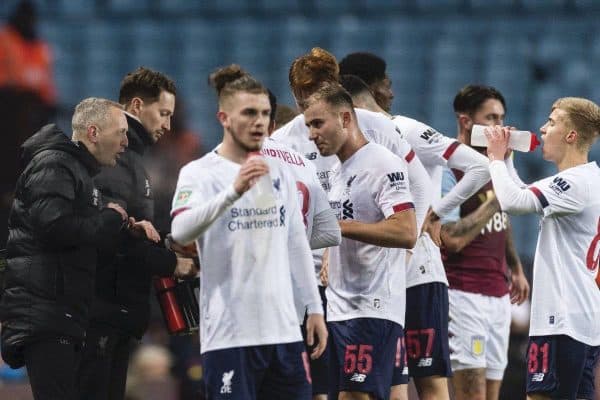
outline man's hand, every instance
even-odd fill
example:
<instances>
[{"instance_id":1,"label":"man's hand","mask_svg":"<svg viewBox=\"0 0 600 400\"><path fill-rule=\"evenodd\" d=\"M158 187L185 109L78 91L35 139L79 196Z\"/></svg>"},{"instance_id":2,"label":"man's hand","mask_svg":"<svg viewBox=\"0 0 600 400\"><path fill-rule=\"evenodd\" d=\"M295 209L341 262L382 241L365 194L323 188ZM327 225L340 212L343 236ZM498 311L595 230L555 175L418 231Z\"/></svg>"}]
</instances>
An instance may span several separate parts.
<instances>
[{"instance_id":1,"label":"man's hand","mask_svg":"<svg viewBox=\"0 0 600 400\"><path fill-rule=\"evenodd\" d=\"M110 208L116 211L120 214L123 221L127 221L128 217L128 215L126 211L118 204L113 202L109 202L106 207L109 208Z\"/></svg>"},{"instance_id":2,"label":"man's hand","mask_svg":"<svg viewBox=\"0 0 600 400\"><path fill-rule=\"evenodd\" d=\"M174 272L174 276L179 279L193 278L197 275L198 269L194 263L193 259L189 258L177 257L177 264Z\"/></svg>"},{"instance_id":3,"label":"man's hand","mask_svg":"<svg viewBox=\"0 0 600 400\"><path fill-rule=\"evenodd\" d=\"M165 244L168 249L174 252L179 256L189 258L193 258L198 256L197 250L195 242L193 242L188 245L184 246L178 243L173 240L171 235L169 233L165 240Z\"/></svg>"},{"instance_id":4,"label":"man's hand","mask_svg":"<svg viewBox=\"0 0 600 400\"><path fill-rule=\"evenodd\" d=\"M328 333L323 314L309 314L307 319L306 326L307 335L306 342L309 347L312 347L315 343L315 335L318 342L312 351L310 356L312 360L319 358L323 353L327 345Z\"/></svg>"},{"instance_id":5,"label":"man's hand","mask_svg":"<svg viewBox=\"0 0 600 400\"><path fill-rule=\"evenodd\" d=\"M520 305L527 299L529 295L530 287L528 282L522 270L518 272L512 272L511 277L510 293L511 303Z\"/></svg>"},{"instance_id":6,"label":"man's hand","mask_svg":"<svg viewBox=\"0 0 600 400\"><path fill-rule=\"evenodd\" d=\"M241 195L251 188L259 177L269 172L268 165L262 157L255 156L247 159L242 165L238 174L233 184L236 192Z\"/></svg>"},{"instance_id":7,"label":"man's hand","mask_svg":"<svg viewBox=\"0 0 600 400\"><path fill-rule=\"evenodd\" d=\"M441 238L441 221L439 217L435 214L430 207L426 216L425 217L424 222L422 228L422 232L428 233L429 236L436 246L441 247L442 243Z\"/></svg>"},{"instance_id":8,"label":"man's hand","mask_svg":"<svg viewBox=\"0 0 600 400\"><path fill-rule=\"evenodd\" d=\"M160 235L151 222L145 220L141 221L136 221L134 217L129 217L129 223L128 227L129 231L134 237L141 238L145 238L156 243L160 242Z\"/></svg>"},{"instance_id":9,"label":"man's hand","mask_svg":"<svg viewBox=\"0 0 600 400\"><path fill-rule=\"evenodd\" d=\"M487 154L490 161L499 160L504 160L506 155L508 154L508 144L510 137L510 128L496 125L492 127L485 127L484 132L488 141Z\"/></svg>"},{"instance_id":10,"label":"man's hand","mask_svg":"<svg viewBox=\"0 0 600 400\"><path fill-rule=\"evenodd\" d=\"M328 285L328 278L329 256L329 248L325 249L324 253L322 257L322 265L319 274L320 281L322 286L327 287Z\"/></svg>"}]
</instances>

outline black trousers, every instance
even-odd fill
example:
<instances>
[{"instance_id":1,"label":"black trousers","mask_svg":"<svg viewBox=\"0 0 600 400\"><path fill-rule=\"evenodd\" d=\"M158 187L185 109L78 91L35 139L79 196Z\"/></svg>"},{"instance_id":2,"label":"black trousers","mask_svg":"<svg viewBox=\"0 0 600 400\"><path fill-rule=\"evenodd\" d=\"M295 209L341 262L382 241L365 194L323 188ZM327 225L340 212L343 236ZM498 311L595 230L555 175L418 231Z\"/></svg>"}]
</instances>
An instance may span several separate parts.
<instances>
[{"instance_id":1,"label":"black trousers","mask_svg":"<svg viewBox=\"0 0 600 400\"><path fill-rule=\"evenodd\" d=\"M30 383L35 400L76 400L76 373L81 357L81 343L65 337L55 337L35 341L26 345L24 349L25 364L29 377Z\"/></svg>"},{"instance_id":2,"label":"black trousers","mask_svg":"<svg viewBox=\"0 0 600 400\"><path fill-rule=\"evenodd\" d=\"M125 393L125 387L130 354L136 342L131 336L109 327L95 325L88 329L82 358L78 373L79 399L84 400L123 400Z\"/></svg>"}]
</instances>

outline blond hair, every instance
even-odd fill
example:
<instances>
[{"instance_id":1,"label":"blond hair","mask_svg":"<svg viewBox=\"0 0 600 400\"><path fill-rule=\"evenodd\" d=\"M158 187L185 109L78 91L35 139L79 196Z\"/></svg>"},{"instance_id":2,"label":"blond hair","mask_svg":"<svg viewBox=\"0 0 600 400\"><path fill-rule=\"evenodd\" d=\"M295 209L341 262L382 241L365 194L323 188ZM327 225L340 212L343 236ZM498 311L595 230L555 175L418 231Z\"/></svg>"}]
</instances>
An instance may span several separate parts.
<instances>
[{"instance_id":1,"label":"blond hair","mask_svg":"<svg viewBox=\"0 0 600 400\"><path fill-rule=\"evenodd\" d=\"M567 124L577 132L578 136L578 140L577 144L580 149L589 149L600 134L600 107L595 103L587 99L575 97L567 97L556 100L552 106L552 110L559 109L565 111L567 115Z\"/></svg>"},{"instance_id":2,"label":"blond hair","mask_svg":"<svg viewBox=\"0 0 600 400\"><path fill-rule=\"evenodd\" d=\"M91 97L83 100L76 106L72 119L72 129L74 138L85 134L89 125L96 125L100 128L106 126L110 115L110 110L112 106L123 111L123 106L116 102L102 98Z\"/></svg>"}]
</instances>

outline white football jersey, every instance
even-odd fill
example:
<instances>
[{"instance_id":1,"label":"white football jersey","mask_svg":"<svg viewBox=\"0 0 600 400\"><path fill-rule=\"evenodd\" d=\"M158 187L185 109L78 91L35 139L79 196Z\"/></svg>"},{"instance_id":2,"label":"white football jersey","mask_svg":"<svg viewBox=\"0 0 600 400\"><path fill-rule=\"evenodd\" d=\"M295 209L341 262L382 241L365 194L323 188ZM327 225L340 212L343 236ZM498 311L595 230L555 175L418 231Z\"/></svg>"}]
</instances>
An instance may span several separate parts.
<instances>
[{"instance_id":1,"label":"white football jersey","mask_svg":"<svg viewBox=\"0 0 600 400\"><path fill-rule=\"evenodd\" d=\"M284 163L289 166L290 171L295 178L299 203L308 238L310 239L312 234L314 218L317 214L331 210L330 209L328 198L317 177L316 169L313 163L309 161L303 156L286 145L267 137L263 143L261 153L266 157L274 158ZM313 258L315 265L315 271L318 277L322 264L322 257L324 249L313 250Z\"/></svg>"},{"instance_id":2,"label":"white football jersey","mask_svg":"<svg viewBox=\"0 0 600 400\"><path fill-rule=\"evenodd\" d=\"M202 267L200 273L200 335L202 352L235 347L297 342L302 340L298 326L300 322L294 304L295 268L302 269L310 279L302 285L311 289L311 298L320 303L304 225L298 204L295 180L282 164L270 158L264 158L269 167L266 187L257 183L216 218L208 228L196 241ZM212 151L203 157L184 166L180 172L171 212L173 216L185 210L199 207L230 188L241 166ZM296 253L296 259L289 260Z\"/></svg>"},{"instance_id":3,"label":"white football jersey","mask_svg":"<svg viewBox=\"0 0 600 400\"><path fill-rule=\"evenodd\" d=\"M600 345L600 291L595 281L598 271L600 243L600 170L594 161L568 169L534 183L528 187L536 196L539 202L536 207L538 213L542 215L540 230L534 261L533 285L531 313L530 336L549 335L567 335L578 341L594 346Z\"/></svg>"},{"instance_id":4,"label":"white football jersey","mask_svg":"<svg viewBox=\"0 0 600 400\"><path fill-rule=\"evenodd\" d=\"M357 318L377 318L390 320L402 325L404 321L406 295L405 284L405 249L385 248L342 237L341 246L330 248L329 259L329 285L326 292L328 302L327 321L339 321ZM414 208L409 190L409 185L405 163L384 147L373 143L368 143L343 163L338 165L332 177L329 197L330 203L340 221L349 219L367 223L375 223L387 218L396 212Z\"/></svg>"}]
</instances>

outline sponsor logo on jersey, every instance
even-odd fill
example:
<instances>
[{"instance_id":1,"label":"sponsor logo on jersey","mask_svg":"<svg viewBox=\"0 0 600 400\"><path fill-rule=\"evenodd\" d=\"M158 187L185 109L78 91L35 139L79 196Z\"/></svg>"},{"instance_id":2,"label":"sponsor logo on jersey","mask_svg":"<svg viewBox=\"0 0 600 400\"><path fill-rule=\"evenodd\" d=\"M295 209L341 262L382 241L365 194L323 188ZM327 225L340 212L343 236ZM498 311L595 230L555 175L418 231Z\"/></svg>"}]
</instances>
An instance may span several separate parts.
<instances>
[{"instance_id":1,"label":"sponsor logo on jersey","mask_svg":"<svg viewBox=\"0 0 600 400\"><path fill-rule=\"evenodd\" d=\"M567 181L562 178L558 176L552 180L552 181L549 186L555 193L559 195L565 192L570 189L570 185Z\"/></svg>"},{"instance_id":2,"label":"sponsor logo on jersey","mask_svg":"<svg viewBox=\"0 0 600 400\"><path fill-rule=\"evenodd\" d=\"M272 180L273 182L273 187L278 191L280 191L281 185L280 177Z\"/></svg>"},{"instance_id":3,"label":"sponsor logo on jersey","mask_svg":"<svg viewBox=\"0 0 600 400\"><path fill-rule=\"evenodd\" d=\"M421 134L420 137L426 141L430 144L439 142L441 139L441 134L432 128L430 128Z\"/></svg>"},{"instance_id":4,"label":"sponsor logo on jersey","mask_svg":"<svg viewBox=\"0 0 600 400\"><path fill-rule=\"evenodd\" d=\"M359 382L361 383L365 381L366 377L366 374L354 373L350 379L352 381Z\"/></svg>"},{"instance_id":5,"label":"sponsor logo on jersey","mask_svg":"<svg viewBox=\"0 0 600 400\"><path fill-rule=\"evenodd\" d=\"M484 337L482 336L474 335L476 336L472 336L471 343L471 350L472 354L476 356L480 356L484 354L485 348Z\"/></svg>"},{"instance_id":6,"label":"sponsor logo on jersey","mask_svg":"<svg viewBox=\"0 0 600 400\"><path fill-rule=\"evenodd\" d=\"M387 178L390 183L390 187L395 189L397 190L406 189L405 173L398 171L397 172L388 173Z\"/></svg>"},{"instance_id":7,"label":"sponsor logo on jersey","mask_svg":"<svg viewBox=\"0 0 600 400\"><path fill-rule=\"evenodd\" d=\"M431 357L427 357L429 358L423 358L419 359L419 361L417 365L417 367L430 367L432 366L433 358Z\"/></svg>"},{"instance_id":8,"label":"sponsor logo on jersey","mask_svg":"<svg viewBox=\"0 0 600 400\"><path fill-rule=\"evenodd\" d=\"M349 199L343 202L343 210L342 214L343 214L342 218L343 220L350 219L354 219L353 212L353 205L350 201Z\"/></svg>"},{"instance_id":9,"label":"sponsor logo on jersey","mask_svg":"<svg viewBox=\"0 0 600 400\"><path fill-rule=\"evenodd\" d=\"M551 315L553 316L549 316L549 324L551 325L555 324L555 316Z\"/></svg>"},{"instance_id":10,"label":"sponsor logo on jersey","mask_svg":"<svg viewBox=\"0 0 600 400\"><path fill-rule=\"evenodd\" d=\"M373 304L374 308L376 309L380 309L381 307L381 303L380 299L374 299Z\"/></svg>"},{"instance_id":11,"label":"sponsor logo on jersey","mask_svg":"<svg viewBox=\"0 0 600 400\"><path fill-rule=\"evenodd\" d=\"M313 152L305 154L305 157L309 160L315 160L317 157L317 152Z\"/></svg>"},{"instance_id":12,"label":"sponsor logo on jersey","mask_svg":"<svg viewBox=\"0 0 600 400\"><path fill-rule=\"evenodd\" d=\"M222 394L231 394L232 392L232 379L234 375L234 370L230 370L230 371L223 373L222 380L223 385L222 386L220 390L221 395Z\"/></svg>"},{"instance_id":13,"label":"sponsor logo on jersey","mask_svg":"<svg viewBox=\"0 0 600 400\"><path fill-rule=\"evenodd\" d=\"M545 373L534 373L532 376L531 381L534 382L542 382L544 379Z\"/></svg>"}]
</instances>

